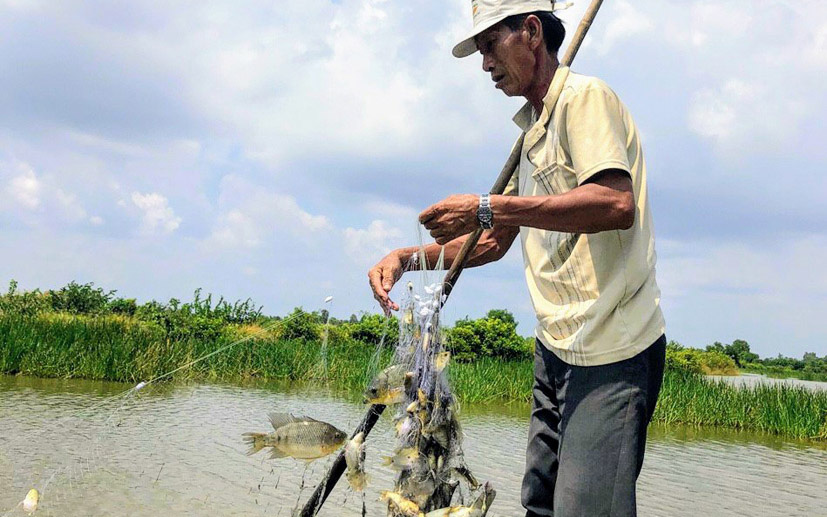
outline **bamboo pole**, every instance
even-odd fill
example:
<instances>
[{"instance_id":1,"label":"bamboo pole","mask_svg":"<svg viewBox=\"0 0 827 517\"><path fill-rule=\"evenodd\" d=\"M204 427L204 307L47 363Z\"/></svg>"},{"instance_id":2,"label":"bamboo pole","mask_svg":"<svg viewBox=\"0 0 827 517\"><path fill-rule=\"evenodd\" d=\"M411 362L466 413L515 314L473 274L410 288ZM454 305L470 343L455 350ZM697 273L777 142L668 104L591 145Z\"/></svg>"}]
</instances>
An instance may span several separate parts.
<instances>
[{"instance_id":1,"label":"bamboo pole","mask_svg":"<svg viewBox=\"0 0 827 517\"><path fill-rule=\"evenodd\" d=\"M300 513L299 517L315 517L346 468L343 450L339 454L326 475L318 485ZM475 248L482 233L482 229L477 229L469 235L445 276L443 283L443 306L470 257L470 252ZM564 66L570 66L574 59L604 0L593 0L586 12L560 64ZM522 134L517 142L490 192L492 194L502 194L518 168L525 134ZM365 439L385 409L385 405L371 405L362 421L350 437L352 438L360 432L365 432ZM555 105L560 94L559 90L551 105Z\"/></svg>"}]
</instances>

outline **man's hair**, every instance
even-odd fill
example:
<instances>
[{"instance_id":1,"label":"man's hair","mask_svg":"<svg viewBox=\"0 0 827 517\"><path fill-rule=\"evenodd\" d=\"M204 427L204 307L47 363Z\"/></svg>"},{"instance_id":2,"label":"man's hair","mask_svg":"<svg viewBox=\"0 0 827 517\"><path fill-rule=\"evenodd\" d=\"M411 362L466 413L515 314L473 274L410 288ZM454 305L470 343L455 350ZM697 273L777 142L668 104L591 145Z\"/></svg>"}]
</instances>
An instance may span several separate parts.
<instances>
[{"instance_id":1,"label":"man's hair","mask_svg":"<svg viewBox=\"0 0 827 517\"><path fill-rule=\"evenodd\" d=\"M512 31L520 29L527 18L532 15L538 17L541 23L543 31L543 35L547 50L551 54L556 54L561 46L566 34L565 28L562 21L552 12L546 11L538 11L530 13L514 15L505 19L502 23Z\"/></svg>"}]
</instances>

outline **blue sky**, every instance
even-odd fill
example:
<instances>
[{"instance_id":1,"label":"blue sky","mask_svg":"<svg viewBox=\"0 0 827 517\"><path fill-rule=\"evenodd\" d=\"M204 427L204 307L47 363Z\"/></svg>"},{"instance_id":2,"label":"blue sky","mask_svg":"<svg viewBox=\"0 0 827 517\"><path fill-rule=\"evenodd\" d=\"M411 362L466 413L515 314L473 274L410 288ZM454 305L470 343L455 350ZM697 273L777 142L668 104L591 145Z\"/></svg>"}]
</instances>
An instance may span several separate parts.
<instances>
[{"instance_id":1,"label":"blue sky","mask_svg":"<svg viewBox=\"0 0 827 517\"><path fill-rule=\"evenodd\" d=\"M367 289L366 270L390 248L417 242L416 213L448 194L488 190L519 131L509 119L522 103L495 91L477 56L458 61L449 55L453 43L470 28L470 8L466 0L363 0L127 2L0 0L0 191L0 226L3 236L0 281L16 278L24 288L53 288L74 280L93 283L142 299L188 298L197 286L232 299L251 297L275 315L299 306L315 310L332 294L334 315L379 311ZM827 105L823 78L827 72L827 4L813 0L623 1L607 1L575 64L575 71L605 78L630 108L643 135L657 235L658 275L670 338L694 347L746 338L760 355L827 353L827 232L825 228ZM490 308L507 308L516 314L522 334L531 334L533 319L517 245L501 263L466 272L447 309L448 319L481 315ZM562 14L571 34L587 5L585 0Z\"/></svg>"}]
</instances>

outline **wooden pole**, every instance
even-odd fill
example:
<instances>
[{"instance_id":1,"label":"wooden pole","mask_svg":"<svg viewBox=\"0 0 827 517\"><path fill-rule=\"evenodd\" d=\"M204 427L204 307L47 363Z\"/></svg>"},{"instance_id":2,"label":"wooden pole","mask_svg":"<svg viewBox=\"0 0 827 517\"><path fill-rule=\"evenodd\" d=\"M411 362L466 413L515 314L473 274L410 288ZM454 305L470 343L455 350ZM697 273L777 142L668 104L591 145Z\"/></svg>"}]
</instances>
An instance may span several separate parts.
<instances>
[{"instance_id":1,"label":"wooden pole","mask_svg":"<svg viewBox=\"0 0 827 517\"><path fill-rule=\"evenodd\" d=\"M315 517L346 468L343 450L337 457L327 474L316 488L298 516L302 517ZM482 233L482 229L478 229L471 233L453 262L443 281L443 305L457 281L470 256L470 252L475 248ZM570 66L576 55L604 0L593 0L586 12L561 62L561 66ZM490 191L491 194L502 194L511 179L518 168L523 145L524 134L519 138L494 185ZM371 405L365 417L351 436L351 438L360 432L364 432L366 438L386 406L382 405ZM557 100L555 97L551 105L555 105Z\"/></svg>"}]
</instances>

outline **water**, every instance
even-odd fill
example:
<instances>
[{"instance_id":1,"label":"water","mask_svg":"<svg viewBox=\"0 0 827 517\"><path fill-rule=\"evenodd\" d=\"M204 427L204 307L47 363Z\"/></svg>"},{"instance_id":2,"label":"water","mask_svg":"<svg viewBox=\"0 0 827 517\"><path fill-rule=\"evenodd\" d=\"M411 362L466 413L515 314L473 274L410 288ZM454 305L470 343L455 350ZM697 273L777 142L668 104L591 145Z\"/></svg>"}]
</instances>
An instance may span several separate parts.
<instances>
[{"instance_id":1,"label":"water","mask_svg":"<svg viewBox=\"0 0 827 517\"><path fill-rule=\"evenodd\" d=\"M708 376L709 379L720 380L736 386L751 387L761 384L780 385L784 385L794 387L803 387L812 390L827 390L827 382L811 381L790 378L786 379L772 378L763 375L746 373L735 376Z\"/></svg>"},{"instance_id":2,"label":"water","mask_svg":"<svg viewBox=\"0 0 827 517\"><path fill-rule=\"evenodd\" d=\"M33 486L43 491L39 516L146 516L165 515L214 516L288 515L297 502L305 500L332 460L328 459L306 464L290 460L265 460L262 454L246 457L241 433L268 430L266 412L285 411L307 414L351 431L365 411L360 404L335 395L277 385L244 386L172 385L146 388L133 397L114 397L127 388L120 384L0 377L0 516L22 515L20 509L9 512ZM639 486L640 516L808 516L827 515L827 446L733 432L653 427ZM519 491L527 429L527 406L477 406L463 408L461 419L466 436L464 444L468 463L479 479L492 481L499 493L489 516L520 516ZM394 473L381 465L380 455L388 453L393 442L390 418L383 417L368 440L368 470L372 480L364 500L368 515L384 515L377 491L391 487ZM342 479L320 516L361 516L363 497L350 491Z\"/></svg>"}]
</instances>

